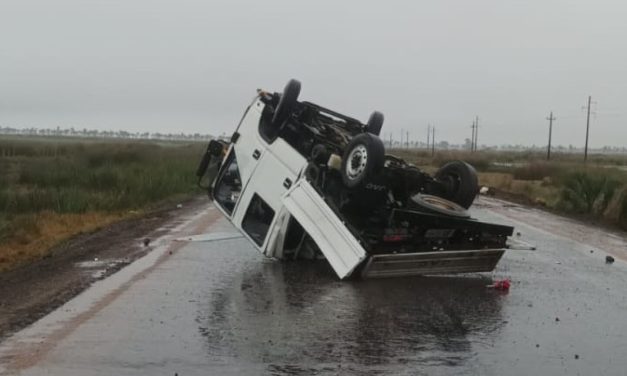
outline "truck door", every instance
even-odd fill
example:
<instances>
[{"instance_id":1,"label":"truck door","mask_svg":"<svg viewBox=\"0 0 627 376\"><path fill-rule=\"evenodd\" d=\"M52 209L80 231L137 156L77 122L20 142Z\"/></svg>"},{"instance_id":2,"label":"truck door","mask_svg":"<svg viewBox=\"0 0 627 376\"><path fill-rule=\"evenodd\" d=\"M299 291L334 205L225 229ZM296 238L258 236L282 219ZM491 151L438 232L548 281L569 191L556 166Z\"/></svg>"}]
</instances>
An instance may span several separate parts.
<instances>
[{"instance_id":1,"label":"truck door","mask_svg":"<svg viewBox=\"0 0 627 376\"><path fill-rule=\"evenodd\" d=\"M244 188L238 208L233 218L234 223L239 224L244 233L255 243L261 252L266 253L268 233L275 220L276 214L280 212L283 204L281 198L297 179L299 172L306 164L306 160L282 139L278 138L271 144L267 146L254 171Z\"/></svg>"},{"instance_id":2,"label":"truck door","mask_svg":"<svg viewBox=\"0 0 627 376\"><path fill-rule=\"evenodd\" d=\"M236 131L236 138L233 144L233 149L236 155L240 176L243 184L246 185L261 158L265 151L266 145L259 135L258 129L261 118L261 113L264 105L257 98L249 107L243 117Z\"/></svg>"},{"instance_id":3,"label":"truck door","mask_svg":"<svg viewBox=\"0 0 627 376\"><path fill-rule=\"evenodd\" d=\"M264 143L258 135L258 125L261 118L261 113L263 105L257 97L256 99L246 110L234 134L233 141L216 179L213 188L213 194L215 201L220 209L233 221L234 214L236 213L239 201L242 191L253 173L265 149Z\"/></svg>"},{"instance_id":4,"label":"truck door","mask_svg":"<svg viewBox=\"0 0 627 376\"><path fill-rule=\"evenodd\" d=\"M365 251L356 239L332 210L328 206L324 200L306 180L300 179L282 198L284 206L315 242L338 276L343 279L351 275L358 265L366 259L367 255Z\"/></svg>"}]
</instances>

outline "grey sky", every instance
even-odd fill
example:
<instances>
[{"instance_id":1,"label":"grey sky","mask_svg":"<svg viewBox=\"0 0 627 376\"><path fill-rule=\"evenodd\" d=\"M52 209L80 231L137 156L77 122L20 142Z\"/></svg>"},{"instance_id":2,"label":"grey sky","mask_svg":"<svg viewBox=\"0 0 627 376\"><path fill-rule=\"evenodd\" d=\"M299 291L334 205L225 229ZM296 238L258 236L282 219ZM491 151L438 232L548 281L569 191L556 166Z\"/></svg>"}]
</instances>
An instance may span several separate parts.
<instances>
[{"instance_id":1,"label":"grey sky","mask_svg":"<svg viewBox=\"0 0 627 376\"><path fill-rule=\"evenodd\" d=\"M290 77L303 82L302 97L365 121L373 109L386 113L385 133L410 128L410 137L424 139L428 122L437 125L437 136L458 144L468 137L473 116L480 115L480 143L545 144L549 110L556 114L554 143L582 145L585 133L585 114L581 109L590 93L597 102L598 116L592 121L591 146L627 144L627 4L622 1L545 0L525 1L488 0L388 1L208 1L140 1L0 0L0 126L68 127L173 132L230 133L257 87L279 91Z\"/></svg>"}]
</instances>

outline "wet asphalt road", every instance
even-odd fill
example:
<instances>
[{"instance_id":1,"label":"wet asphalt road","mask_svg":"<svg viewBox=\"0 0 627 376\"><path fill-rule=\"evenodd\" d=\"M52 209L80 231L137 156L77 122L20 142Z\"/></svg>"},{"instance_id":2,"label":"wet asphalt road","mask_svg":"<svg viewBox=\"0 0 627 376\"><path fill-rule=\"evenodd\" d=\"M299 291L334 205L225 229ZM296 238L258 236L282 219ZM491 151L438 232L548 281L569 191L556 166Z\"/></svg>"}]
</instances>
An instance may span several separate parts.
<instances>
[{"instance_id":1,"label":"wet asphalt road","mask_svg":"<svg viewBox=\"0 0 627 376\"><path fill-rule=\"evenodd\" d=\"M0 373L27 375L327 375L626 375L627 371L627 269L623 261L605 265L605 250L619 254L627 249L625 239L543 213L484 199L475 206L474 215L484 220L514 224L524 240L536 244L538 251L508 250L494 273L454 276L339 282L324 263L296 262L282 263L264 259L241 237L210 241L175 241L177 237L203 232L233 234L233 228L212 209L189 219L188 223L159 242L153 253L97 284L55 312L0 345ZM485 288L493 279L510 278L513 284L508 294Z\"/></svg>"}]
</instances>

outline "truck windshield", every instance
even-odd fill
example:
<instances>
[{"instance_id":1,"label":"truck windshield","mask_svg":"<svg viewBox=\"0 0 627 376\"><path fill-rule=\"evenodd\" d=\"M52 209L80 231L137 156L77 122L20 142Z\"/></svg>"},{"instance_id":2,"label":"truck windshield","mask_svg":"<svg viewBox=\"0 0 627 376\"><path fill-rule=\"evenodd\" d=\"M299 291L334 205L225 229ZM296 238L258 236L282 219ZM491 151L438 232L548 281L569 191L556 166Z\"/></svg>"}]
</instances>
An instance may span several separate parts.
<instances>
[{"instance_id":1,"label":"truck windshield","mask_svg":"<svg viewBox=\"0 0 627 376\"><path fill-rule=\"evenodd\" d=\"M231 215L238 200L241 192L242 186L237 160L234 151L232 151L228 158L215 185L214 192L214 200L230 215Z\"/></svg>"}]
</instances>

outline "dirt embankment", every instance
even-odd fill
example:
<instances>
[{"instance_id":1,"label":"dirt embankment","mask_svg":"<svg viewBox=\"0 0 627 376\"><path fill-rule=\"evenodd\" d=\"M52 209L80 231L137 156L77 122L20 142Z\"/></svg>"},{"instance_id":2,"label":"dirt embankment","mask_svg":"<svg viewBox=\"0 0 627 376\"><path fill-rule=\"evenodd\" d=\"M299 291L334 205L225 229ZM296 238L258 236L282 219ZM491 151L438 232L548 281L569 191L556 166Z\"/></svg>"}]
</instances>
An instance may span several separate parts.
<instances>
[{"instance_id":1,"label":"dirt embankment","mask_svg":"<svg viewBox=\"0 0 627 376\"><path fill-rule=\"evenodd\" d=\"M85 289L95 281L106 277L144 255L151 250L150 240L165 234L171 228L179 223L179 218L196 209L206 201L206 197L194 197L183 202L181 207L171 204L151 211L142 216L123 220L91 233L80 234L52 248L45 258L39 260L0 274L0 339L15 331L32 323L61 305Z\"/></svg>"}]
</instances>

